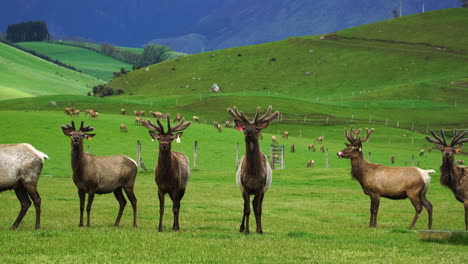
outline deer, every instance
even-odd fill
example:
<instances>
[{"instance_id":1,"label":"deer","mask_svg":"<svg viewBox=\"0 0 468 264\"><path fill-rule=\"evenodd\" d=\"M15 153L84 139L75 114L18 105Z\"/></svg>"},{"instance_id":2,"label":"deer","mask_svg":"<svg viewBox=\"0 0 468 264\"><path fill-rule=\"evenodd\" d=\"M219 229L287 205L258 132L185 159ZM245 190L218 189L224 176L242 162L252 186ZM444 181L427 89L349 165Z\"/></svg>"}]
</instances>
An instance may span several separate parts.
<instances>
[{"instance_id":1,"label":"deer","mask_svg":"<svg viewBox=\"0 0 468 264\"><path fill-rule=\"evenodd\" d=\"M89 115L89 119L95 119L93 120L97 119L98 115L99 117L99 112L95 111L93 112Z\"/></svg>"},{"instance_id":2,"label":"deer","mask_svg":"<svg viewBox=\"0 0 468 264\"><path fill-rule=\"evenodd\" d=\"M293 152L294 154L295 150L295 145L293 142L290 147L291 148L291 152Z\"/></svg>"},{"instance_id":3,"label":"deer","mask_svg":"<svg viewBox=\"0 0 468 264\"><path fill-rule=\"evenodd\" d=\"M225 126L226 128L230 128L231 127L230 122L231 121L225 121Z\"/></svg>"},{"instance_id":4,"label":"deer","mask_svg":"<svg viewBox=\"0 0 468 264\"><path fill-rule=\"evenodd\" d=\"M126 109L122 108L120 112L122 116L123 115L126 115Z\"/></svg>"},{"instance_id":5,"label":"deer","mask_svg":"<svg viewBox=\"0 0 468 264\"><path fill-rule=\"evenodd\" d=\"M308 144L308 150L311 151L315 152L316 150L314 144Z\"/></svg>"},{"instance_id":6,"label":"deer","mask_svg":"<svg viewBox=\"0 0 468 264\"><path fill-rule=\"evenodd\" d=\"M426 208L428 215L428 228L432 230L432 204L427 200L426 195L430 181L430 173L436 172L433 170L425 170L414 167L390 167L379 164L370 163L364 159L362 148L362 142L365 142L375 130L374 128L370 129L366 129L366 135L363 139L359 135L362 130L359 128L356 132L351 126L350 133L345 127L344 132L346 138L350 144L345 143L346 148L336 154L341 158L346 158L351 160L351 173L353 178L359 181L363 191L367 195L371 197L370 215L371 213L369 227L373 228L377 228L377 216L381 197L397 200L409 198L415 209L416 213L409 228L413 229L423 208Z\"/></svg>"},{"instance_id":7,"label":"deer","mask_svg":"<svg viewBox=\"0 0 468 264\"><path fill-rule=\"evenodd\" d=\"M244 202L244 207L241 225L239 231L249 235L250 195L254 196L252 203L256 222L256 233L263 234L261 219L262 209L262 205L265 193L271 185L272 179L272 172L271 167L266 156L261 150L259 144L259 134L261 130L266 128L272 120L279 115L278 110L271 115L272 106L269 106L265 113L259 117L260 107L257 107L256 114L251 122L243 112L239 112L235 105L232 109L228 107L228 112L234 119L235 124L239 127L241 127L244 134L246 150L245 154L241 159L236 175L236 181L241 191Z\"/></svg>"},{"instance_id":8,"label":"deer","mask_svg":"<svg viewBox=\"0 0 468 264\"><path fill-rule=\"evenodd\" d=\"M183 132L192 122L187 122L182 118L178 124L171 128L169 114L167 114L167 129L166 131L158 118L157 125L149 121L142 120L142 125L149 129L149 133L153 141L158 139L159 143L159 154L155 171L155 179L158 189L159 207L160 205L158 232L163 232L163 218L164 212L165 194L168 194L173 203L172 209L174 217L172 231L179 231L179 219L180 203L184 195L187 184L190 177L190 170L188 157L183 153L172 151L171 146L173 140L178 139L182 136Z\"/></svg>"},{"instance_id":9,"label":"deer","mask_svg":"<svg viewBox=\"0 0 468 264\"><path fill-rule=\"evenodd\" d=\"M179 121L180 122L183 118L181 114L179 113L177 113L175 118L173 122L174 122L174 123Z\"/></svg>"},{"instance_id":10,"label":"deer","mask_svg":"<svg viewBox=\"0 0 468 264\"><path fill-rule=\"evenodd\" d=\"M325 151L325 147L322 143L320 146L320 150L323 154Z\"/></svg>"},{"instance_id":11,"label":"deer","mask_svg":"<svg viewBox=\"0 0 468 264\"><path fill-rule=\"evenodd\" d=\"M425 150L423 149L421 149L419 153L419 156L422 157L424 156Z\"/></svg>"},{"instance_id":12,"label":"deer","mask_svg":"<svg viewBox=\"0 0 468 264\"><path fill-rule=\"evenodd\" d=\"M455 163L455 155L460 152L464 143L468 142L468 138L465 137L468 131L460 133L455 128L451 143L448 144L443 130L440 131L440 137L436 135L434 131L430 131L434 138L427 136L425 137L427 141L434 143L436 148L442 152L442 163L440 169L441 170L440 183L444 186L448 187L453 193L456 199L460 202L464 204L465 216L465 227L468 232L468 171L466 167L462 166L457 166Z\"/></svg>"},{"instance_id":13,"label":"deer","mask_svg":"<svg viewBox=\"0 0 468 264\"><path fill-rule=\"evenodd\" d=\"M135 118L135 125L141 125L142 119L141 117L137 116Z\"/></svg>"},{"instance_id":14,"label":"deer","mask_svg":"<svg viewBox=\"0 0 468 264\"><path fill-rule=\"evenodd\" d=\"M193 116L192 119L193 117L193 122L199 124L200 124L200 120L198 116Z\"/></svg>"},{"instance_id":15,"label":"deer","mask_svg":"<svg viewBox=\"0 0 468 264\"><path fill-rule=\"evenodd\" d=\"M288 139L289 133L288 131L285 131L282 136L283 139Z\"/></svg>"},{"instance_id":16,"label":"deer","mask_svg":"<svg viewBox=\"0 0 468 264\"><path fill-rule=\"evenodd\" d=\"M391 164L394 164L395 162L395 155L391 155L390 160L391 160Z\"/></svg>"},{"instance_id":17,"label":"deer","mask_svg":"<svg viewBox=\"0 0 468 264\"><path fill-rule=\"evenodd\" d=\"M120 124L120 132L127 133L128 131L127 126L126 128L125 124Z\"/></svg>"},{"instance_id":18,"label":"deer","mask_svg":"<svg viewBox=\"0 0 468 264\"><path fill-rule=\"evenodd\" d=\"M271 138L272 139L272 143L274 144L278 144L278 140L276 136L273 135Z\"/></svg>"},{"instance_id":19,"label":"deer","mask_svg":"<svg viewBox=\"0 0 468 264\"><path fill-rule=\"evenodd\" d=\"M308 168L312 168L315 162L314 160L309 160L307 163L306 167Z\"/></svg>"},{"instance_id":20,"label":"deer","mask_svg":"<svg viewBox=\"0 0 468 264\"><path fill-rule=\"evenodd\" d=\"M324 138L324 136L320 136L318 137L313 141L316 142L323 142Z\"/></svg>"},{"instance_id":21,"label":"deer","mask_svg":"<svg viewBox=\"0 0 468 264\"><path fill-rule=\"evenodd\" d=\"M17 144L0 144L0 192L13 189L21 205L21 209L11 229L17 229L28 210L31 204L31 200L33 201L35 208L36 215L35 224L35 229L40 229L41 202L41 198L37 190L37 184L43 168L44 160L49 158L47 155L37 150L31 145L27 143L21 143Z\"/></svg>"},{"instance_id":22,"label":"deer","mask_svg":"<svg viewBox=\"0 0 468 264\"><path fill-rule=\"evenodd\" d=\"M222 126L223 125L219 124L217 126L217 130L220 134L222 131Z\"/></svg>"},{"instance_id":23,"label":"deer","mask_svg":"<svg viewBox=\"0 0 468 264\"><path fill-rule=\"evenodd\" d=\"M118 227L120 223L121 217L127 202L122 192L123 189L131 203L133 210L133 226L137 228L137 200L134 194L134 185L137 173L137 163L129 157L123 155L103 156L99 157L83 151L83 139L91 140L96 134L87 133L95 129L90 126L84 127L84 121L82 121L79 129L76 129L74 121L70 121L72 125L62 125L61 128L65 136L69 137L71 141L71 165L73 173L73 180L77 188L80 201L80 218L79 227L83 227L83 214L86 194L88 194L88 200L86 209L87 213L87 227L91 227L90 220L90 213L95 194L104 194L113 192L119 204L119 211L114 226Z\"/></svg>"}]
</instances>

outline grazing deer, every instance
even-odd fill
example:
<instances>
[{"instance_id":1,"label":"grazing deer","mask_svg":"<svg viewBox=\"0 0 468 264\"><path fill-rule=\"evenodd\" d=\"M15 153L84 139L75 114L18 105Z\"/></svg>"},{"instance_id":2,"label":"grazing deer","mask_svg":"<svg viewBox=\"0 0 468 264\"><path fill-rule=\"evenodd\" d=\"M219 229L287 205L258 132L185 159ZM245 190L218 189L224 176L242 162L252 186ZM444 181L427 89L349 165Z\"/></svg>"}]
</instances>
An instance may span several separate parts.
<instances>
[{"instance_id":1,"label":"grazing deer","mask_svg":"<svg viewBox=\"0 0 468 264\"><path fill-rule=\"evenodd\" d=\"M291 146L291 152L295 153L293 152L295 152L295 147L294 143L292 144L291 144L290 148Z\"/></svg>"},{"instance_id":2,"label":"grazing deer","mask_svg":"<svg viewBox=\"0 0 468 264\"><path fill-rule=\"evenodd\" d=\"M89 117L89 119L97 119L97 118L99 114L99 112L95 112L97 111L93 112L92 112Z\"/></svg>"},{"instance_id":3,"label":"grazing deer","mask_svg":"<svg viewBox=\"0 0 468 264\"><path fill-rule=\"evenodd\" d=\"M80 200L80 221L79 226L83 227L83 215L86 192L88 195L88 201L86 209L87 213L87 226L90 227L90 213L95 194L103 194L113 192L120 206L117 218L114 225L119 226L121 217L127 202L122 192L124 190L133 207L133 226L137 228L137 200L133 192L137 171L137 163L133 160L123 155L106 156L98 157L83 151L83 139L91 140L96 134L88 134L95 129L89 126L84 127L83 120L79 129L76 129L73 120L71 125L61 125L63 133L71 139L71 162L73 174L73 180L78 189L78 193Z\"/></svg>"},{"instance_id":4,"label":"grazing deer","mask_svg":"<svg viewBox=\"0 0 468 264\"><path fill-rule=\"evenodd\" d=\"M121 111L121 115L126 115L126 109L122 108Z\"/></svg>"},{"instance_id":5,"label":"grazing deer","mask_svg":"<svg viewBox=\"0 0 468 264\"><path fill-rule=\"evenodd\" d=\"M72 107L66 107L64 110L64 112L68 115L72 115L72 114L74 110L74 108Z\"/></svg>"},{"instance_id":6,"label":"grazing deer","mask_svg":"<svg viewBox=\"0 0 468 264\"><path fill-rule=\"evenodd\" d=\"M459 165L464 165L464 160L457 160L456 164L457 163Z\"/></svg>"},{"instance_id":7,"label":"grazing deer","mask_svg":"<svg viewBox=\"0 0 468 264\"><path fill-rule=\"evenodd\" d=\"M217 121L213 121L213 125L215 129L216 128L218 127L218 122Z\"/></svg>"},{"instance_id":8,"label":"grazing deer","mask_svg":"<svg viewBox=\"0 0 468 264\"><path fill-rule=\"evenodd\" d=\"M325 148L323 144L321 144L320 146L320 150L323 154L325 152Z\"/></svg>"},{"instance_id":9,"label":"grazing deer","mask_svg":"<svg viewBox=\"0 0 468 264\"><path fill-rule=\"evenodd\" d=\"M181 114L179 113L177 113L175 119L173 120L174 124L176 122L180 122L183 118Z\"/></svg>"},{"instance_id":10,"label":"grazing deer","mask_svg":"<svg viewBox=\"0 0 468 264\"><path fill-rule=\"evenodd\" d=\"M226 128L230 128L231 126L229 121L225 121L225 126Z\"/></svg>"},{"instance_id":11,"label":"grazing deer","mask_svg":"<svg viewBox=\"0 0 468 264\"><path fill-rule=\"evenodd\" d=\"M249 234L250 195L255 195L252 203L256 221L256 233L263 234L261 220L263 198L265 193L271 184L272 178L272 172L271 167L265 154L260 149L258 140L259 132L267 127L270 121L276 118L280 113L277 111L270 115L272 109L271 105L264 114L259 117L260 108L258 107L255 115L252 121L247 118L243 112L239 112L235 105L233 109L228 108L228 112L233 118L237 126L242 128L245 137L246 153L241 159L237 172L236 181L241 190L244 201L244 208L240 232L244 232L245 234Z\"/></svg>"},{"instance_id":12,"label":"grazing deer","mask_svg":"<svg viewBox=\"0 0 468 264\"><path fill-rule=\"evenodd\" d=\"M428 152L431 153L432 151L432 147L428 147Z\"/></svg>"},{"instance_id":13,"label":"grazing deer","mask_svg":"<svg viewBox=\"0 0 468 264\"><path fill-rule=\"evenodd\" d=\"M324 138L324 136L320 136L316 138L314 142L323 142Z\"/></svg>"},{"instance_id":14,"label":"grazing deer","mask_svg":"<svg viewBox=\"0 0 468 264\"><path fill-rule=\"evenodd\" d=\"M274 144L278 144L278 140L276 136L273 135L271 138L272 139L272 143Z\"/></svg>"},{"instance_id":15,"label":"grazing deer","mask_svg":"<svg viewBox=\"0 0 468 264\"><path fill-rule=\"evenodd\" d=\"M391 158L391 164L394 164L395 160L395 156L393 155L392 154L390 160Z\"/></svg>"},{"instance_id":16,"label":"grazing deer","mask_svg":"<svg viewBox=\"0 0 468 264\"><path fill-rule=\"evenodd\" d=\"M149 133L152 139L159 141L159 154L155 172L155 180L158 187L158 194L160 209L160 214L158 230L159 232L163 232L164 198L165 194L168 194L173 203L173 210L174 218L172 230L179 231L179 218L180 202L183 198L190 175L189 161L187 156L179 152L171 151L171 145L173 140L182 137L183 131L192 123L190 122L184 122L183 117L178 124L171 128L169 114L167 114L167 131L165 131L159 119L157 119L157 126L149 120L147 121L143 120L142 123L146 128L150 129Z\"/></svg>"},{"instance_id":17,"label":"grazing deer","mask_svg":"<svg viewBox=\"0 0 468 264\"><path fill-rule=\"evenodd\" d=\"M136 116L135 119L135 124L137 125L141 125L142 123L142 118L138 116Z\"/></svg>"},{"instance_id":18,"label":"grazing deer","mask_svg":"<svg viewBox=\"0 0 468 264\"><path fill-rule=\"evenodd\" d=\"M288 139L289 133L288 131L285 131L282 136L283 139Z\"/></svg>"},{"instance_id":19,"label":"grazing deer","mask_svg":"<svg viewBox=\"0 0 468 264\"><path fill-rule=\"evenodd\" d=\"M311 151L315 152L316 150L314 144L308 144L308 150Z\"/></svg>"},{"instance_id":20,"label":"grazing deer","mask_svg":"<svg viewBox=\"0 0 468 264\"><path fill-rule=\"evenodd\" d=\"M193 116L193 122L194 122L198 124L200 124L200 120L198 116Z\"/></svg>"},{"instance_id":21,"label":"grazing deer","mask_svg":"<svg viewBox=\"0 0 468 264\"><path fill-rule=\"evenodd\" d=\"M425 153L424 149L421 149L419 153L419 156L422 157L424 156L424 151Z\"/></svg>"},{"instance_id":22,"label":"grazing deer","mask_svg":"<svg viewBox=\"0 0 468 264\"><path fill-rule=\"evenodd\" d=\"M126 124L120 124L120 132L127 133L128 131L126 126L124 125Z\"/></svg>"},{"instance_id":23,"label":"grazing deer","mask_svg":"<svg viewBox=\"0 0 468 264\"><path fill-rule=\"evenodd\" d=\"M456 199L460 202L464 204L465 214L465 224L467 232L468 230L468 171L466 167L462 166L457 166L454 161L455 159L455 155L460 152L464 142L468 142L468 138L464 138L468 131L460 133L455 129L451 143L448 145L443 130L440 131L441 137L438 137L431 129L431 133L434 139L428 136L424 137L430 142L435 144L436 148L442 152L442 163L440 168L441 172L440 183L445 186L451 189Z\"/></svg>"},{"instance_id":24,"label":"grazing deer","mask_svg":"<svg viewBox=\"0 0 468 264\"><path fill-rule=\"evenodd\" d=\"M11 229L16 229L19 225L27 212L31 204L31 198L34 204L36 212L36 217L35 228L40 230L41 199L37 189L37 184L43 167L44 159L48 159L47 155L39 151L29 144L25 143L18 144L0 144L0 192L13 189L21 205L21 210Z\"/></svg>"},{"instance_id":25,"label":"grazing deer","mask_svg":"<svg viewBox=\"0 0 468 264\"><path fill-rule=\"evenodd\" d=\"M362 142L365 142L374 131L374 129L366 130L367 135L362 140L359 135L362 129L355 131L352 126L349 134L345 127L344 131L345 135L350 144L346 144L346 148L336 154L341 158L346 158L351 159L351 173L353 178L358 180L365 194L371 196L371 203L370 210L371 214L370 221L370 227L377 227L377 219L380 197L384 197L392 199L404 199L409 198L415 208L416 212L409 229L413 228L423 208L427 209L429 217L428 228L432 229L432 204L427 200L426 195L430 181L429 173L436 172L433 170L424 170L414 167L390 167L379 164L370 163L364 159L362 148Z\"/></svg>"},{"instance_id":26,"label":"grazing deer","mask_svg":"<svg viewBox=\"0 0 468 264\"><path fill-rule=\"evenodd\" d=\"M307 162L307 166L305 167L309 168L313 167L313 166L315 162L314 160L310 160Z\"/></svg>"},{"instance_id":27,"label":"grazing deer","mask_svg":"<svg viewBox=\"0 0 468 264\"><path fill-rule=\"evenodd\" d=\"M217 126L217 130L220 134L222 131L222 126L223 125L219 124Z\"/></svg>"},{"instance_id":28,"label":"grazing deer","mask_svg":"<svg viewBox=\"0 0 468 264\"><path fill-rule=\"evenodd\" d=\"M70 114L70 116L79 116L80 112L80 110L77 109L73 110Z\"/></svg>"}]
</instances>

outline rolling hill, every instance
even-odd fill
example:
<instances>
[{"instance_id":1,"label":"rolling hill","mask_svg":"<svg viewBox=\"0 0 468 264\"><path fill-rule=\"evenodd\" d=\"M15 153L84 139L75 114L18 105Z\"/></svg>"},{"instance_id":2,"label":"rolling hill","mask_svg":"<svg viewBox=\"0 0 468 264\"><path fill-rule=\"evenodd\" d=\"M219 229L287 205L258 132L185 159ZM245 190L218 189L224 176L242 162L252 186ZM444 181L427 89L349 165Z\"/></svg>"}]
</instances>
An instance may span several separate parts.
<instances>
[{"instance_id":1,"label":"rolling hill","mask_svg":"<svg viewBox=\"0 0 468 264\"><path fill-rule=\"evenodd\" d=\"M133 66L129 64L91 50L75 46L63 45L45 42L20 42L19 45L25 48L48 56L53 59L57 59L66 64L71 65L80 70L84 73L105 81L109 81L113 76L113 72L119 72L121 68L125 68L130 71Z\"/></svg>"},{"instance_id":2,"label":"rolling hill","mask_svg":"<svg viewBox=\"0 0 468 264\"><path fill-rule=\"evenodd\" d=\"M27 97L57 94L79 94L84 95L90 91L91 87L102 82L91 76L67 69L41 59L7 45L0 43L0 100L22 97Z\"/></svg>"}]
</instances>

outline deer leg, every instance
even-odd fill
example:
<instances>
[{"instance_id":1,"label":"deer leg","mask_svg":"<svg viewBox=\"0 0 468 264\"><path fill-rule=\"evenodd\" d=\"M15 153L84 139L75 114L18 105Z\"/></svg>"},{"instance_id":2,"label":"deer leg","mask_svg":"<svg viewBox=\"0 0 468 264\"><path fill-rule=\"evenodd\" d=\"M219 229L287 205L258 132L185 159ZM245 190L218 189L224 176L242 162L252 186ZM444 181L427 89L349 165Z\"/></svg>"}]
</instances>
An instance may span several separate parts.
<instances>
[{"instance_id":1,"label":"deer leg","mask_svg":"<svg viewBox=\"0 0 468 264\"><path fill-rule=\"evenodd\" d=\"M12 229L16 229L18 227L26 213L31 204L31 202L25 189L22 183L18 183L18 186L14 189L17 197L20 202L21 205L21 209L19 214L12 227Z\"/></svg>"},{"instance_id":2,"label":"deer leg","mask_svg":"<svg viewBox=\"0 0 468 264\"><path fill-rule=\"evenodd\" d=\"M379 206L380 200L380 196L376 195L371 195L371 200L370 215L371 213L370 223L369 227L374 228L378 227L377 226L377 218Z\"/></svg>"},{"instance_id":3,"label":"deer leg","mask_svg":"<svg viewBox=\"0 0 468 264\"><path fill-rule=\"evenodd\" d=\"M89 192L88 195L88 200L86 209L87 213L87 227L90 227L90 213L92 205L94 198L94 192Z\"/></svg>"},{"instance_id":4,"label":"deer leg","mask_svg":"<svg viewBox=\"0 0 468 264\"><path fill-rule=\"evenodd\" d=\"M419 197L414 197L408 196L412 203L415 209L415 215L411 224L409 228L409 229L413 229L423 208L422 205L421 201L420 201Z\"/></svg>"},{"instance_id":5,"label":"deer leg","mask_svg":"<svg viewBox=\"0 0 468 264\"><path fill-rule=\"evenodd\" d=\"M85 202L85 193L84 191L79 189L78 192L79 197L80 201L80 218L79 227L83 227L83 214Z\"/></svg>"},{"instance_id":6,"label":"deer leg","mask_svg":"<svg viewBox=\"0 0 468 264\"><path fill-rule=\"evenodd\" d=\"M173 227L173 231L179 231L179 216L180 206L180 202L185 192L185 190L182 190L177 193L177 192L172 196L173 200L173 212L174 218Z\"/></svg>"},{"instance_id":7,"label":"deer leg","mask_svg":"<svg viewBox=\"0 0 468 264\"><path fill-rule=\"evenodd\" d=\"M259 234L263 234L261 220L262 209L262 205L264 194L265 193L261 193L256 195L255 196L252 203L253 205L256 222L256 228L257 226L256 232Z\"/></svg>"},{"instance_id":8,"label":"deer leg","mask_svg":"<svg viewBox=\"0 0 468 264\"><path fill-rule=\"evenodd\" d=\"M133 227L138 227L137 220L137 200L134 194L133 190L133 186L129 187L124 187L125 192L127 196L131 203L133 210Z\"/></svg>"},{"instance_id":9,"label":"deer leg","mask_svg":"<svg viewBox=\"0 0 468 264\"><path fill-rule=\"evenodd\" d=\"M244 192L242 194L244 201L244 209L242 221L240 228L240 232L244 232L245 234L249 234L249 225L250 207L250 201L249 194L248 194Z\"/></svg>"},{"instance_id":10,"label":"deer leg","mask_svg":"<svg viewBox=\"0 0 468 264\"><path fill-rule=\"evenodd\" d=\"M39 194L37 191L37 184L35 184L29 183L31 184L26 184L24 185L29 196L32 200L34 204L36 212L36 218L35 229L40 229L40 224L41 204L41 199Z\"/></svg>"},{"instance_id":11,"label":"deer leg","mask_svg":"<svg viewBox=\"0 0 468 264\"><path fill-rule=\"evenodd\" d=\"M428 229L432 230L432 210L433 206L432 205L427 199L424 193L421 197L421 202L422 204L426 209L428 213Z\"/></svg>"},{"instance_id":12,"label":"deer leg","mask_svg":"<svg viewBox=\"0 0 468 264\"><path fill-rule=\"evenodd\" d=\"M158 232L162 232L163 230L163 224L164 206L164 194L160 191L158 191L158 195L160 208L159 212L160 216L159 221Z\"/></svg>"},{"instance_id":13,"label":"deer leg","mask_svg":"<svg viewBox=\"0 0 468 264\"><path fill-rule=\"evenodd\" d=\"M117 227L119 226L122 214L126 205L126 200L123 195L122 190L122 188L117 188L114 192L115 197L119 203L119 210L118 215L115 222L114 226Z\"/></svg>"}]
</instances>

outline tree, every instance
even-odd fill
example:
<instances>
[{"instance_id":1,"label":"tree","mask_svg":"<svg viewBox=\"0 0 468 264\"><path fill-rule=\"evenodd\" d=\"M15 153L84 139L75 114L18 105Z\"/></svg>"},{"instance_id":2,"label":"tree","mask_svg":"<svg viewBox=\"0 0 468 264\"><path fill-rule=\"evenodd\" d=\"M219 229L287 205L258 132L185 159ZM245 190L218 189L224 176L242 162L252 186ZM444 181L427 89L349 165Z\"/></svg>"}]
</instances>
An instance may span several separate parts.
<instances>
[{"instance_id":1,"label":"tree","mask_svg":"<svg viewBox=\"0 0 468 264\"><path fill-rule=\"evenodd\" d=\"M467 8L468 8L468 0L461 0L462 4L462 7Z\"/></svg>"},{"instance_id":2,"label":"tree","mask_svg":"<svg viewBox=\"0 0 468 264\"><path fill-rule=\"evenodd\" d=\"M27 22L24 22L17 24L8 25L6 35L6 39L11 42L32 41L44 41L49 40L49 33L45 21L31 21Z\"/></svg>"},{"instance_id":3,"label":"tree","mask_svg":"<svg viewBox=\"0 0 468 264\"><path fill-rule=\"evenodd\" d=\"M139 65L142 67L157 63L163 61L163 57L164 53L168 52L173 50L170 47L158 44L147 44L149 45L145 46L144 51L141 57Z\"/></svg>"}]
</instances>

